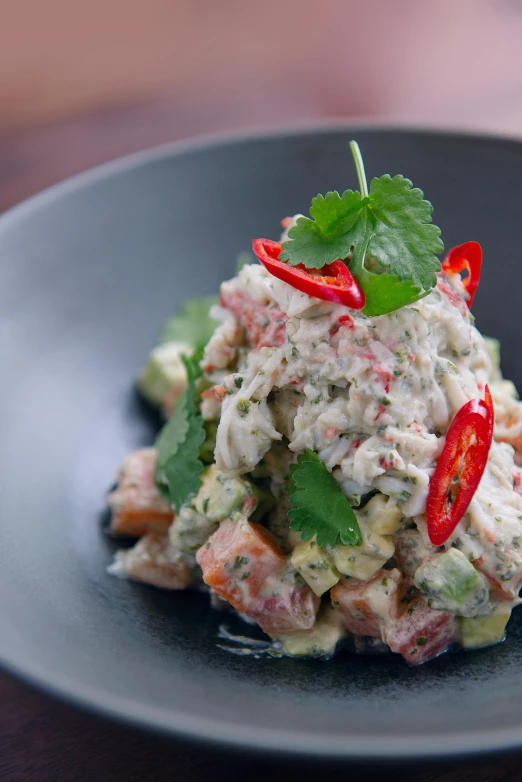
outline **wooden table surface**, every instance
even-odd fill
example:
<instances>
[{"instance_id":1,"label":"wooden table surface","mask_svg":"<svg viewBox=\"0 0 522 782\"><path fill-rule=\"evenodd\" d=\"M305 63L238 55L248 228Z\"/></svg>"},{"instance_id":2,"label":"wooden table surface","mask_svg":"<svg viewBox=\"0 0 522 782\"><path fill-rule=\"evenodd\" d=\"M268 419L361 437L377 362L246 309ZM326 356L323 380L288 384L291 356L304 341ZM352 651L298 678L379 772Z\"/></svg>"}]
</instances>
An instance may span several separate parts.
<instances>
[{"instance_id":1,"label":"wooden table surface","mask_svg":"<svg viewBox=\"0 0 522 782\"><path fill-rule=\"evenodd\" d=\"M0 782L132 782L139 780L198 782L205 780L286 781L296 774L296 769L277 759L263 764L246 756L232 756L170 740L163 739L106 721L58 702L0 672ZM119 155L206 129L221 129L210 108L208 116L198 114L196 125L167 103L109 110L71 121L30 130L0 138L0 209L4 209L42 188L76 172ZM522 757L501 755L486 759L446 764L426 763L414 766L389 768L382 770L346 769L345 773L363 782L386 772L387 779L419 782L503 782L522 778ZM328 779L343 772L325 767L313 768L308 762L299 776L302 781Z\"/></svg>"}]
</instances>

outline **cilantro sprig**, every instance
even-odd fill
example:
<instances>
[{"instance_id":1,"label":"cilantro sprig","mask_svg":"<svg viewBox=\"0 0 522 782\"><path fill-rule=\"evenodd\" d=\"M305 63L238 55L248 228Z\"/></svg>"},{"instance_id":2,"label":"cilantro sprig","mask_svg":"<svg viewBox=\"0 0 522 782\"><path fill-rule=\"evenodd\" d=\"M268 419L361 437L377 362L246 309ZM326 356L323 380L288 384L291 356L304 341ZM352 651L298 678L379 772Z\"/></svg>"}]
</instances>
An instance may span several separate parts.
<instances>
[{"instance_id":1,"label":"cilantro sprig","mask_svg":"<svg viewBox=\"0 0 522 782\"><path fill-rule=\"evenodd\" d=\"M292 466L288 488L291 508L289 512L291 530L301 531L301 539L306 542L315 535L318 546L335 545L340 541L346 545L361 545L362 538L358 522L354 512L336 480L312 450L308 449L298 456L297 464Z\"/></svg>"},{"instance_id":2,"label":"cilantro sprig","mask_svg":"<svg viewBox=\"0 0 522 782\"><path fill-rule=\"evenodd\" d=\"M436 273L442 268L437 257L444 249L439 228L432 223L432 204L424 199L423 192L402 175L391 176L387 174L372 180L368 189L361 153L356 141L350 143L361 191L347 190L341 194L335 191L313 198L310 209L310 218L301 217L289 232L289 239L283 243L280 259L292 266L301 264L308 268L318 269L339 259L344 259L366 296L365 314L372 316L388 313L422 298L436 285Z\"/></svg>"},{"instance_id":3,"label":"cilantro sprig","mask_svg":"<svg viewBox=\"0 0 522 782\"><path fill-rule=\"evenodd\" d=\"M204 467L199 457L200 449L206 437L203 420L198 410L196 398L196 383L201 373L196 357L189 359L182 355L188 378L188 387L179 399L174 413L161 430L156 440L156 446L158 454L155 478L159 491L178 511L185 502L199 490L201 474Z\"/></svg>"},{"instance_id":4,"label":"cilantro sprig","mask_svg":"<svg viewBox=\"0 0 522 782\"><path fill-rule=\"evenodd\" d=\"M210 308L217 303L217 296L203 296L187 300L177 313L166 321L162 337L162 342L177 341L188 343L196 349L204 347L212 335L216 327L216 322L209 315Z\"/></svg>"}]
</instances>

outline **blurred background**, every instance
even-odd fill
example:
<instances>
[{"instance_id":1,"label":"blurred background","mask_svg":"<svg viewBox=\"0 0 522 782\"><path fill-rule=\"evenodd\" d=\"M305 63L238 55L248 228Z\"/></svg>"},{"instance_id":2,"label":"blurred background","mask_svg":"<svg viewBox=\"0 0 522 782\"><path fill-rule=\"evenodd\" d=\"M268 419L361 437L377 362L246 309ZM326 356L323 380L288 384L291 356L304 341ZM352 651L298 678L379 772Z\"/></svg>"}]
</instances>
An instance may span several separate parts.
<instances>
[{"instance_id":1,"label":"blurred background","mask_svg":"<svg viewBox=\"0 0 522 782\"><path fill-rule=\"evenodd\" d=\"M310 121L332 117L472 129L522 135L522 0L256 0L40 0L4 1L0 34L0 209L65 176L118 155L161 142L216 131Z\"/></svg>"}]
</instances>

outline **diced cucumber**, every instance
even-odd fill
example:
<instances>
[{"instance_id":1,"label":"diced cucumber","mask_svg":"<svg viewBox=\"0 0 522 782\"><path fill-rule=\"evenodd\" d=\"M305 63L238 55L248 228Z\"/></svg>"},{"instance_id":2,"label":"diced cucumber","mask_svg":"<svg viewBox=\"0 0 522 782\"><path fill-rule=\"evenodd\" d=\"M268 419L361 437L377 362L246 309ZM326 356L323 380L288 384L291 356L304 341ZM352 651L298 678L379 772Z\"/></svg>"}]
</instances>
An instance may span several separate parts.
<instances>
[{"instance_id":1,"label":"diced cucumber","mask_svg":"<svg viewBox=\"0 0 522 782\"><path fill-rule=\"evenodd\" d=\"M193 349L190 345L180 342L167 342L153 349L146 365L139 375L137 381L138 388L146 399L155 405L159 405L169 391L177 386L180 394L186 388L187 382L186 371L181 359L182 354L189 356L193 354Z\"/></svg>"},{"instance_id":2,"label":"diced cucumber","mask_svg":"<svg viewBox=\"0 0 522 782\"><path fill-rule=\"evenodd\" d=\"M503 640L506 626L511 614L511 606L499 604L491 615L483 617L463 618L459 619L462 646L469 649L487 646L497 643Z\"/></svg>"},{"instance_id":3,"label":"diced cucumber","mask_svg":"<svg viewBox=\"0 0 522 782\"><path fill-rule=\"evenodd\" d=\"M447 552L435 554L424 561L415 573L414 582L419 589L429 607L434 609L445 610L462 617L472 617L488 612L489 589L486 579L472 564L462 552L454 548L450 548Z\"/></svg>"},{"instance_id":4,"label":"diced cucumber","mask_svg":"<svg viewBox=\"0 0 522 782\"><path fill-rule=\"evenodd\" d=\"M332 587L339 581L340 575L330 561L325 551L321 548L313 541L302 541L297 544L292 553L290 558L292 565L296 568L315 594L319 597Z\"/></svg>"},{"instance_id":5,"label":"diced cucumber","mask_svg":"<svg viewBox=\"0 0 522 782\"><path fill-rule=\"evenodd\" d=\"M359 511L355 511L358 518L368 525L372 531L381 535L392 535L399 529L402 518L402 513L393 499L386 497L382 494L377 494Z\"/></svg>"},{"instance_id":6,"label":"diced cucumber","mask_svg":"<svg viewBox=\"0 0 522 782\"><path fill-rule=\"evenodd\" d=\"M299 631L279 637L285 654L295 657L304 657L327 658L333 655L336 647L341 638L346 634L341 623L338 613L328 607L319 616L314 625L310 630Z\"/></svg>"}]
</instances>

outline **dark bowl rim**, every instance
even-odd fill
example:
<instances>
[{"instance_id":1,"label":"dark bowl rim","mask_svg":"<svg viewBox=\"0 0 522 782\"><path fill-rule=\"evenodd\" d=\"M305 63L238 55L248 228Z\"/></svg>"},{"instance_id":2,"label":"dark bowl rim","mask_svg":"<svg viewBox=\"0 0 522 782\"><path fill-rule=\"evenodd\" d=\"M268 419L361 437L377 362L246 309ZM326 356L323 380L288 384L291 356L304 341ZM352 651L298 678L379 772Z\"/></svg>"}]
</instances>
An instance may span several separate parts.
<instances>
[{"instance_id":1,"label":"dark bowl rim","mask_svg":"<svg viewBox=\"0 0 522 782\"><path fill-rule=\"evenodd\" d=\"M149 707L127 698L114 696L98 689L80 684L71 678L49 673L30 652L22 659L14 659L3 645L0 635L0 664L6 672L51 696L105 718L160 734L225 750L275 754L289 758L305 757L318 760L371 762L461 758L522 748L522 727L461 732L454 736L441 733L413 740L409 737L374 738L370 735L336 739L290 731L242 727L222 721L188 718L181 712ZM509 145L522 151L522 140L515 136L441 127L434 128L398 123L383 123L371 120L328 119L316 122L295 123L230 132L206 134L180 141L170 142L123 156L84 171L55 184L11 207L0 216L0 234L14 222L25 219L34 211L77 190L130 169L147 165L152 161L230 145L287 137L313 136L318 133L400 133L418 136L434 136L451 139L474 140L496 145Z\"/></svg>"}]
</instances>

